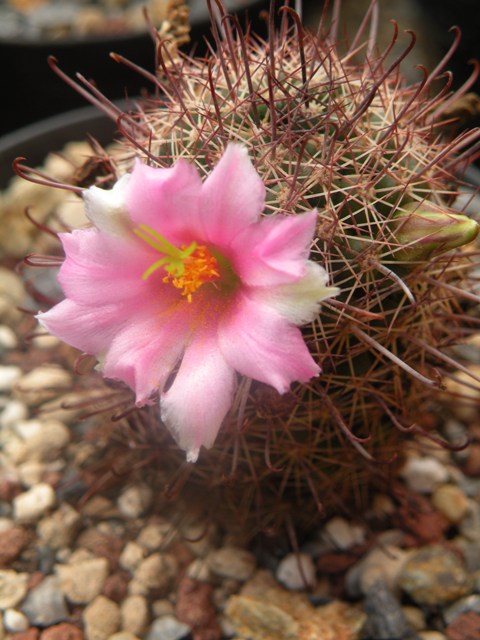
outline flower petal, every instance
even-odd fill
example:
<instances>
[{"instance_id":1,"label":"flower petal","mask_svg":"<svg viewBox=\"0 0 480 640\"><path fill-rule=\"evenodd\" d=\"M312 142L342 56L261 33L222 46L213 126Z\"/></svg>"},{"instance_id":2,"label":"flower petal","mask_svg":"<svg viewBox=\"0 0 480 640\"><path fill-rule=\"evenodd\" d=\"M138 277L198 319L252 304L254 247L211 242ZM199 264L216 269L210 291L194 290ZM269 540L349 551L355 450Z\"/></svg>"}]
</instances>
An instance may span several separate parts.
<instances>
[{"instance_id":1,"label":"flower petal","mask_svg":"<svg viewBox=\"0 0 480 640\"><path fill-rule=\"evenodd\" d=\"M115 303L125 299L133 300L141 295L149 295L145 292L153 283L142 279L142 275L149 265L157 259L157 254L147 246L145 247L132 234L131 238L108 235L94 228L78 230L65 234L60 234L66 257L60 270L58 279L66 296L81 304L91 305Z\"/></svg>"},{"instance_id":2,"label":"flower petal","mask_svg":"<svg viewBox=\"0 0 480 640\"><path fill-rule=\"evenodd\" d=\"M153 229L174 243L183 241L191 238L198 224L198 213L200 193L202 184L194 165L183 159L179 159L172 168L153 168L136 160L125 194L125 203L131 219L135 225L143 224Z\"/></svg>"},{"instance_id":3,"label":"flower petal","mask_svg":"<svg viewBox=\"0 0 480 640\"><path fill-rule=\"evenodd\" d=\"M94 224L96 228L109 235L122 236L129 233L130 224L128 214L125 207L125 195L130 178L130 174L125 174L116 182L112 189L103 189L93 186L83 192L83 196L86 214L89 220Z\"/></svg>"},{"instance_id":4,"label":"flower petal","mask_svg":"<svg viewBox=\"0 0 480 640\"><path fill-rule=\"evenodd\" d=\"M221 247L228 245L243 228L258 221L265 205L265 186L250 160L245 146L236 144L229 144L218 163L203 184L201 192L200 221L203 227L203 239Z\"/></svg>"},{"instance_id":5,"label":"flower petal","mask_svg":"<svg viewBox=\"0 0 480 640\"><path fill-rule=\"evenodd\" d=\"M290 324L273 309L241 293L236 301L220 321L219 328L219 344L227 363L242 374L246 376L273 386L280 393L286 392L293 381L305 382L319 374L320 370L307 349L300 330Z\"/></svg>"},{"instance_id":6,"label":"flower petal","mask_svg":"<svg viewBox=\"0 0 480 640\"><path fill-rule=\"evenodd\" d=\"M188 461L195 462L202 446L210 448L232 403L236 383L234 371L226 362L219 349L216 338L212 332L204 332L195 336L186 351L177 375L171 387L161 398L161 417L167 428L171 431L180 447L186 451Z\"/></svg>"},{"instance_id":7,"label":"flower petal","mask_svg":"<svg viewBox=\"0 0 480 640\"><path fill-rule=\"evenodd\" d=\"M191 329L189 316L184 313L173 313L169 316L158 316L147 314L143 317L130 318L117 333L111 343L105 355L102 368L103 374L107 377L123 381L135 391L137 404L141 405L148 401L152 394L162 389L168 377L183 353L186 341Z\"/></svg>"},{"instance_id":8,"label":"flower petal","mask_svg":"<svg viewBox=\"0 0 480 640\"><path fill-rule=\"evenodd\" d=\"M67 298L56 305L48 311L37 314L38 321L52 334L76 348L91 355L97 355L107 348L119 327L119 319L123 318L127 309L117 305L106 305L100 310L96 307L81 305Z\"/></svg>"},{"instance_id":9,"label":"flower petal","mask_svg":"<svg viewBox=\"0 0 480 640\"><path fill-rule=\"evenodd\" d=\"M325 269L315 262L307 261L305 275L299 280L293 283L263 288L252 288L251 295L260 301L267 304L289 322L299 326L309 323L319 314L321 300L337 295L340 289L326 286L329 278Z\"/></svg>"},{"instance_id":10,"label":"flower petal","mask_svg":"<svg viewBox=\"0 0 480 640\"><path fill-rule=\"evenodd\" d=\"M317 212L313 210L303 214L288 216L275 216L264 218L260 222L245 229L232 244L232 253L231 258L234 269L244 282L253 286L268 286L294 282L303 276L305 272L305 266L316 224Z\"/></svg>"}]
</instances>

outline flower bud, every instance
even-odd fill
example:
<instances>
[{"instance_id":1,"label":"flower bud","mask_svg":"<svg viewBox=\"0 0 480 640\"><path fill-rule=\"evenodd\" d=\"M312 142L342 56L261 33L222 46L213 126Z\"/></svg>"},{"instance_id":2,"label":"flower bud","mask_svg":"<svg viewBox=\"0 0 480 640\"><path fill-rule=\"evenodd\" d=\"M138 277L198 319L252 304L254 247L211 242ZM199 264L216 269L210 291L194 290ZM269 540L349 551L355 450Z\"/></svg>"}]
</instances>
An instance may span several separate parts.
<instances>
[{"instance_id":1,"label":"flower bud","mask_svg":"<svg viewBox=\"0 0 480 640\"><path fill-rule=\"evenodd\" d=\"M402 210L395 215L392 221L394 239L400 248L392 251L396 259L400 261L410 262L425 261L434 253L438 254L464 245L474 240L479 231L479 226L476 221L462 214L449 211L440 207L429 201L425 201L421 203L412 202L402 206Z\"/></svg>"}]
</instances>

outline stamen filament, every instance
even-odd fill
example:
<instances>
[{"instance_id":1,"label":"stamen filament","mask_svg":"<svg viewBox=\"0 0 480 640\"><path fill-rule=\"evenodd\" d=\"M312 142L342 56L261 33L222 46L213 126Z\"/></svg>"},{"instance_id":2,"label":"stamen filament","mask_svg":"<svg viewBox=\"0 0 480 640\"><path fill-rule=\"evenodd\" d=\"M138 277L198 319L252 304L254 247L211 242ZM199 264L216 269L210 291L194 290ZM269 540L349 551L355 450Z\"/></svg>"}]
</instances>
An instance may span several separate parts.
<instances>
[{"instance_id":1,"label":"stamen filament","mask_svg":"<svg viewBox=\"0 0 480 640\"><path fill-rule=\"evenodd\" d=\"M140 224L138 228L133 229L134 233L153 248L164 254L178 259L182 259L182 251L181 251L153 229L146 225Z\"/></svg>"}]
</instances>

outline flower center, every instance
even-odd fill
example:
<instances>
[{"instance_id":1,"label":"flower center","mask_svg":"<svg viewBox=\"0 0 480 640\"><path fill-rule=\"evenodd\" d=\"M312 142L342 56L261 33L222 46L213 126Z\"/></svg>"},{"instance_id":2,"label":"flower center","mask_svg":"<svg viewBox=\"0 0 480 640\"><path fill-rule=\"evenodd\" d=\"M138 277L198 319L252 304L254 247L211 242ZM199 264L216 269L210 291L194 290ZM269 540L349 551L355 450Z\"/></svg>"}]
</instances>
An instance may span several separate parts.
<instances>
[{"instance_id":1,"label":"flower center","mask_svg":"<svg viewBox=\"0 0 480 640\"><path fill-rule=\"evenodd\" d=\"M183 245L179 248L172 244L154 230L146 225L141 225L134 229L134 233L162 255L162 258L154 262L142 275L142 279L146 279L159 268L163 268L167 275L163 278L163 282L170 283L175 287L182 290L182 295L187 297L188 302L192 302L192 294L204 284L214 282L220 278L220 274L218 261L210 252L206 246L193 242L189 245Z\"/></svg>"}]
</instances>

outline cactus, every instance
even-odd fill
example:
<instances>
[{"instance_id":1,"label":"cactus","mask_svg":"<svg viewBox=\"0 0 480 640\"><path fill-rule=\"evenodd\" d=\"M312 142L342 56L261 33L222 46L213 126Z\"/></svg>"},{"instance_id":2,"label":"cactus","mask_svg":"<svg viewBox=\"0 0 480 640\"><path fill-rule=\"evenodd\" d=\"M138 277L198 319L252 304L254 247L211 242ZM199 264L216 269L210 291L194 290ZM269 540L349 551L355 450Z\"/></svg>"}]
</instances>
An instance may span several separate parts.
<instances>
[{"instance_id":1,"label":"cactus","mask_svg":"<svg viewBox=\"0 0 480 640\"><path fill-rule=\"evenodd\" d=\"M479 230L475 221L453 208L463 174L478 149L479 131L454 132L447 114L464 90L450 94L448 78L436 94L431 93L449 57L413 87L403 80L398 66L413 47L414 36L400 58L386 65L388 51L376 54L374 28L360 47L368 16L375 25L376 5L373 1L364 25L343 54L332 27L322 22L317 35L305 32L293 10L283 7L279 24L274 27L272 11L266 42L243 30L219 6L221 21L212 23L216 49L205 60L179 54L171 40L156 39L157 75L139 70L154 85L152 96L141 98L131 112L123 114L90 86L90 98L119 122L122 153L110 160L97 184L109 186L138 157L155 166L170 166L179 158L188 158L205 176L218 160L228 142L243 142L268 189L266 215L278 213L293 215L316 207L320 213L311 257L324 266L341 295L324 303L319 318L304 329L304 337L323 374L306 384L295 384L285 396L260 383L242 380L232 408L212 450L203 451L196 465L188 464L161 424L155 407L126 412L114 429L129 436L128 467L138 463L164 493L204 496L214 516L230 524L272 529L290 518L299 526L309 525L331 509L362 499L371 481L386 482L407 433L421 433L420 416L442 394L442 379L456 366L446 351L469 334L468 305L477 298L466 287L476 251L470 244ZM111 445L105 456L118 460L118 449ZM121 391L126 408L132 399L127 391ZM135 66L117 55L116 61Z\"/></svg>"}]
</instances>

